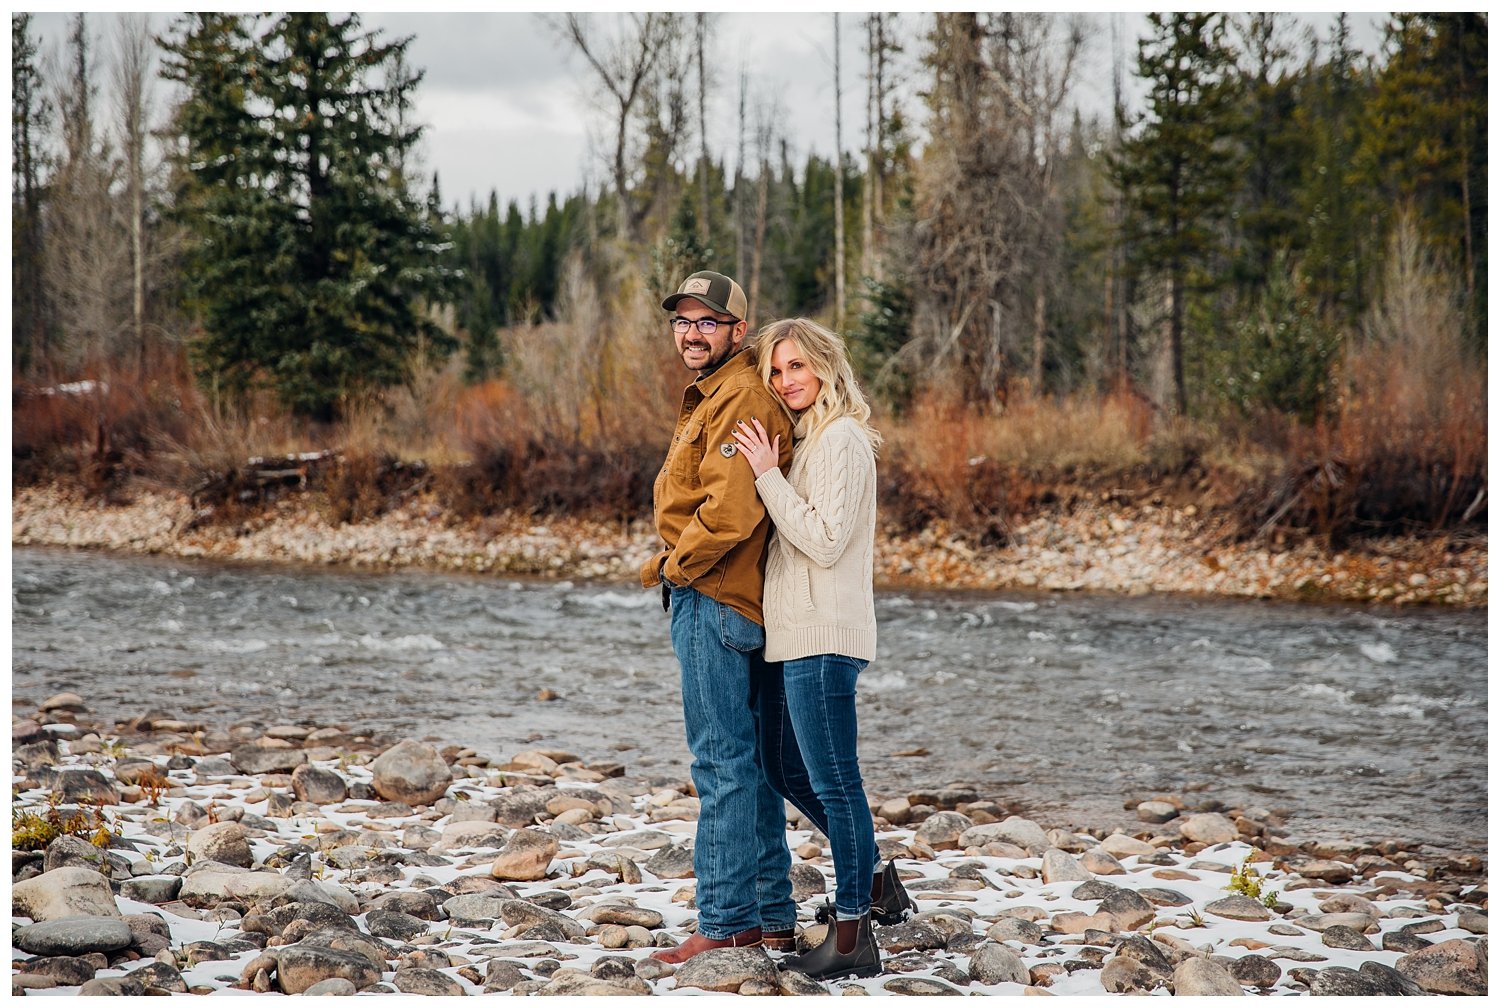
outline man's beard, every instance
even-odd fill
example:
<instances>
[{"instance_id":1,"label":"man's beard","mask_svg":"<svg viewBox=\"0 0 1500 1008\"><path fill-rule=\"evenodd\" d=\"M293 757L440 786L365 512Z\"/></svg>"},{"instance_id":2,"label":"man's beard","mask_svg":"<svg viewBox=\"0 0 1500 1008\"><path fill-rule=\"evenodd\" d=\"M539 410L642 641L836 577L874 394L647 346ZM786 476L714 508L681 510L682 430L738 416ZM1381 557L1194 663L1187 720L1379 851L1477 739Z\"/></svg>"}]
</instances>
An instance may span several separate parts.
<instances>
[{"instance_id":1,"label":"man's beard","mask_svg":"<svg viewBox=\"0 0 1500 1008\"><path fill-rule=\"evenodd\" d=\"M694 369L701 375L709 373L717 369L734 354L737 348L734 343L727 343L715 354L712 343L706 343L710 355L704 364ZM689 351L690 347L684 347L682 355L686 363L686 355Z\"/></svg>"}]
</instances>

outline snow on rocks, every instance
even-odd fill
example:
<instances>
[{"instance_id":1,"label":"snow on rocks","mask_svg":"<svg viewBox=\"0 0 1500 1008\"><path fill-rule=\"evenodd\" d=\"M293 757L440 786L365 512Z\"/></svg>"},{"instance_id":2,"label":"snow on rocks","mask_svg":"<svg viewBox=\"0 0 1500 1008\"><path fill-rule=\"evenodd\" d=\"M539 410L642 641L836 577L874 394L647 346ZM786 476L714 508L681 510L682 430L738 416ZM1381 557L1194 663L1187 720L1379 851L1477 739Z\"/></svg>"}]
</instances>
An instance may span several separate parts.
<instances>
[{"instance_id":1,"label":"snow on rocks","mask_svg":"<svg viewBox=\"0 0 1500 1008\"><path fill-rule=\"evenodd\" d=\"M915 916L875 930L885 965L879 976L821 984L785 969L762 948L715 950L676 967L648 958L652 949L680 944L694 929L692 847L698 806L687 781L626 776L625 768L552 749L499 758L407 740L394 744L292 725L214 731L161 717L57 732L16 721L15 809L44 818L71 770L95 773L89 794L114 792L118 800L100 807L108 830L13 853L13 995L186 993L675 995L938 994L1487 994L1487 895L1482 858L1436 864L1389 844L1294 844L1262 809L1192 808L1178 796L1156 796L1172 814L1162 823L1100 837L1047 828L963 788L877 799L877 840L914 898ZM834 882L827 843L792 814L787 833L806 949L826 931L810 918Z\"/></svg>"}]
</instances>

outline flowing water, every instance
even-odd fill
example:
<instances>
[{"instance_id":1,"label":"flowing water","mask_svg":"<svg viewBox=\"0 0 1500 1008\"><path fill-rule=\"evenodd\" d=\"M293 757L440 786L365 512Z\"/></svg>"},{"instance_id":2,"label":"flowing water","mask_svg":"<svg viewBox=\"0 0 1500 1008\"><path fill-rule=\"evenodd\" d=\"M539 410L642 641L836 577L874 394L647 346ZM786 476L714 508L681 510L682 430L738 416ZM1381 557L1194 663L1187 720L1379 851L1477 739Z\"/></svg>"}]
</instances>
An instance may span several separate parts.
<instances>
[{"instance_id":1,"label":"flowing water","mask_svg":"<svg viewBox=\"0 0 1500 1008\"><path fill-rule=\"evenodd\" d=\"M1419 841L1439 850L1487 854L1487 613L1151 597L892 591L877 594L881 654L860 681L861 756L869 793L883 797L961 782L1053 825L1130 824L1122 800L1164 791L1281 811L1295 838ZM81 693L95 715L123 719L151 711L221 725L235 722L325 724L464 745L498 757L529 747L564 747L589 759L621 761L632 774L687 774L675 661L657 594L626 585L220 564L31 549L13 550L13 708L23 714L62 689Z\"/></svg>"}]
</instances>

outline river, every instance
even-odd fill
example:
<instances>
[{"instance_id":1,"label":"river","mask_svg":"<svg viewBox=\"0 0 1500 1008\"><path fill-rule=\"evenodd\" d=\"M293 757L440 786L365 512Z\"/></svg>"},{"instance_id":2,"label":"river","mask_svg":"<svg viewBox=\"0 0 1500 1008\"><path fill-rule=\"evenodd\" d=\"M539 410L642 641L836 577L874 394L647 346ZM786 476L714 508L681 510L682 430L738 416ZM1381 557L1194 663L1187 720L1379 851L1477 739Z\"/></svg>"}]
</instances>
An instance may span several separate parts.
<instances>
[{"instance_id":1,"label":"river","mask_svg":"<svg viewBox=\"0 0 1500 1008\"><path fill-rule=\"evenodd\" d=\"M881 653L860 680L861 758L870 795L887 798L915 789L965 783L1050 825L1130 825L1123 799L1165 792L1277 810L1296 839L1396 839L1456 853L1487 854L1487 613L1483 610L1373 608L1180 597L889 591L877 594ZM329 724L472 747L498 757L529 747L554 747L625 764L631 773L687 775L675 664L657 594L629 585L219 563L21 548L12 551L12 709L25 715L56 691L78 691L96 715L123 719L151 711L208 723Z\"/></svg>"}]
</instances>

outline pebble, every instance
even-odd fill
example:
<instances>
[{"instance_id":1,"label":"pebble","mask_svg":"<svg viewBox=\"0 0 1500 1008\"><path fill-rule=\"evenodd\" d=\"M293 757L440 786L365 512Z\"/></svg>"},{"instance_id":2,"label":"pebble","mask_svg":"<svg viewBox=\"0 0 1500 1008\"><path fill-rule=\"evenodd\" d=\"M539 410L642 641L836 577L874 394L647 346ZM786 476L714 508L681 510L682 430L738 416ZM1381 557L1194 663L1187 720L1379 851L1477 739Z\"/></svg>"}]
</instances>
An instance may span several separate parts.
<instances>
[{"instance_id":1,"label":"pebble","mask_svg":"<svg viewBox=\"0 0 1500 1008\"><path fill-rule=\"evenodd\" d=\"M516 764L513 780L443 777L444 792L424 802L378 795L372 787L379 747L354 759L338 745L313 747L314 731L245 734L243 741L275 739L307 757L289 773L267 773L257 781L207 776L177 787L143 817L141 804L110 807L131 843L108 852L123 898L152 905L155 913L121 915L103 875L72 860L92 853L89 844L58 842L51 870L15 882L18 955L34 955L34 976L60 990L213 992L232 982L242 992L383 992L445 996L480 991L588 996L699 991L742 995L844 993L964 994L978 985L1015 984L1024 991L1150 993L1253 989L1281 995L1322 987L1395 993L1479 983L1484 947L1472 938L1405 950L1392 944L1427 942L1417 931L1482 934L1486 917L1455 883L1384 881L1347 892L1324 880L1306 880L1266 858L1261 870L1281 894L1277 913L1226 889L1232 867L1263 856L1240 838L1190 859L1172 823L1150 843L1120 834L1099 840L985 809L971 788L953 787L912 793L931 809L905 827L879 826L881 856L896 857L919 912L904 924L877 928L887 973L871 980L826 984L778 971L762 949L730 949L676 968L647 958L650 947L683 941L693 920L692 835L697 809L685 782L584 781L571 775L584 764L572 754L538 749L508 761L454 748L437 754L445 769ZM97 915L129 932L124 945L99 953L40 955L19 943L33 934L20 907L48 905L40 886L53 896L72 891L102 900ZM61 766L93 769L112 787L114 765L135 773L151 747L73 755L64 741L57 750ZM506 849L532 852L541 877L499 879L490 874L497 856L473 845L507 832ZM795 863L793 878L805 914L832 889L832 865L819 847L819 860ZM246 841L251 866L207 860L206 838ZM1404 928L1377 938L1403 969L1381 966L1366 934L1383 918L1403 919ZM326 771L354 797L320 804L304 801ZM294 819L263 818L248 810L282 795L301 806ZM46 853L13 857L17 872L44 866ZM1205 959L1205 935L1237 959ZM1202 812L1164 800L1186 822ZM45 791L21 791L16 804L36 803ZM113 955L129 975L103 975ZM804 829L788 845L823 841ZM806 925L803 941L817 941L823 929ZM205 748L196 767L224 757ZM1315 933L1326 956L1303 948ZM574 812L589 815L588 823L559 822ZM209 941L198 928L211 921L218 931ZM1280 964L1312 964L1284 976ZM1215 913L1238 908L1246 920ZM1274 946L1280 933L1298 944Z\"/></svg>"},{"instance_id":2,"label":"pebble","mask_svg":"<svg viewBox=\"0 0 1500 1008\"><path fill-rule=\"evenodd\" d=\"M882 584L984 589L1098 590L1134 593L1144 590L1243 597L1308 598L1479 606L1487 605L1487 549L1472 536L1371 542L1367 554L1330 553L1311 541L1277 552L1253 542L1204 545L1215 537L1221 518L1210 510L1082 501L1018 521L1006 550L974 550L950 534L941 520L912 535L880 534L875 578ZM658 545L650 521L621 524L557 516L541 522L530 513L512 512L489 517L482 525L445 515L436 498L426 494L366 522L333 525L303 498L285 498L247 524L202 524L184 532L195 512L185 495L138 489L129 504L104 506L60 485L16 488L12 500L12 544L100 548L173 556L351 565L371 569L405 567L630 580ZM1114 526L1127 516L1134 547L1118 552L1122 535Z\"/></svg>"}]
</instances>

